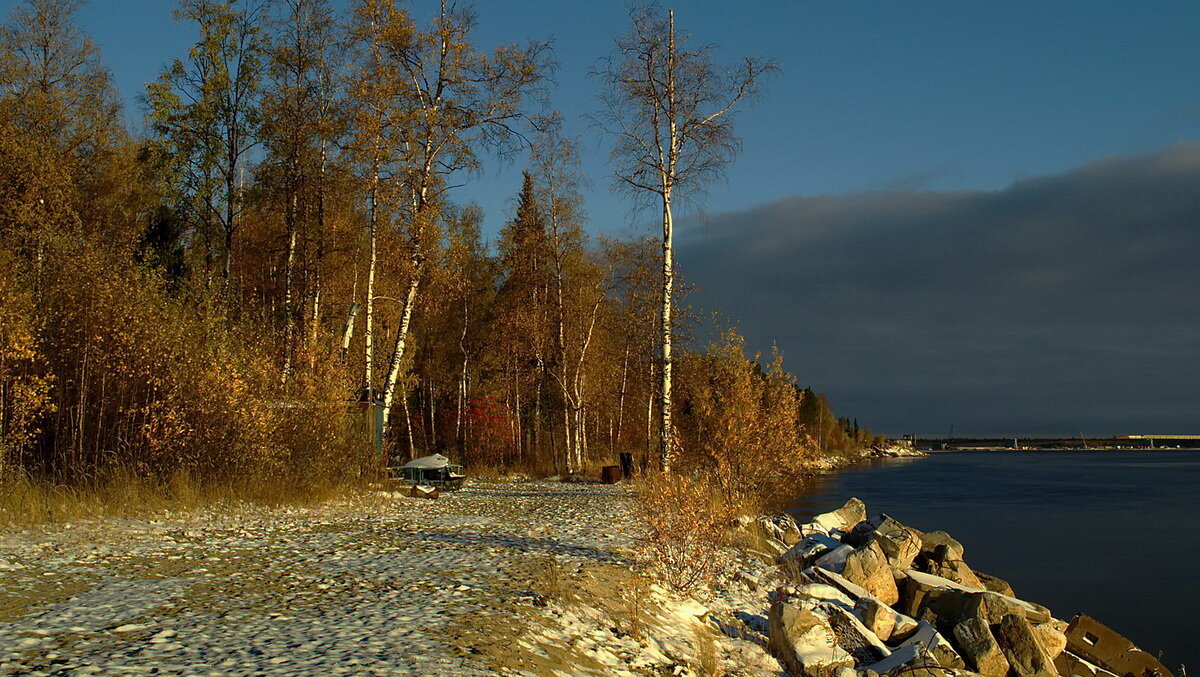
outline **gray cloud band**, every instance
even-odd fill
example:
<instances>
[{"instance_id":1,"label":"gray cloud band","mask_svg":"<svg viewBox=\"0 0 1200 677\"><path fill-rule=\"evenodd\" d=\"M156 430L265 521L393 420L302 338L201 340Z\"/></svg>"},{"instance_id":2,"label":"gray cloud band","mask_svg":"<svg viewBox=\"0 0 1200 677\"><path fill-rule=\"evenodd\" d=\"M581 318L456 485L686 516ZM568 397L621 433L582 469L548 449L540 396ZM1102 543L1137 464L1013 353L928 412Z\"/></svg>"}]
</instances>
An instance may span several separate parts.
<instances>
[{"instance_id":1,"label":"gray cloud band","mask_svg":"<svg viewBox=\"0 0 1200 677\"><path fill-rule=\"evenodd\" d=\"M904 191L789 198L746 211L714 215L703 225L685 222L679 256L683 272L700 287L690 300L702 307L718 307L736 321L754 348L778 343L801 382L829 392L837 410L888 432L944 433L952 423L958 432L982 434L1109 434L1142 430L1200 429L1200 262L1200 143L1188 143L1150 155L1102 160L1060 175L1021 181L999 191L929 192Z\"/></svg>"}]
</instances>

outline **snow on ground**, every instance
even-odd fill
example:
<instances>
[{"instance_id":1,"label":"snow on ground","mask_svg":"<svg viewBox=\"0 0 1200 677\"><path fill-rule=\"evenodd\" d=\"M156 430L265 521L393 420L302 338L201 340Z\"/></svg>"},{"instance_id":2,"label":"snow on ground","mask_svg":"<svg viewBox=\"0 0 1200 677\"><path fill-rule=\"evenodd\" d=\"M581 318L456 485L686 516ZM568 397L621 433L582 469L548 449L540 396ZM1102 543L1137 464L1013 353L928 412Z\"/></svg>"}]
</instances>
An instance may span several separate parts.
<instances>
[{"instance_id":1,"label":"snow on ground","mask_svg":"<svg viewBox=\"0 0 1200 677\"><path fill-rule=\"evenodd\" d=\"M690 671L712 659L755 674L774 665L762 648L759 610L739 611L734 607L765 607L765 593L740 584L720 585L705 607L671 595L629 572L633 529L630 489L620 486L534 482L517 484L476 483L432 501L378 492L320 506L211 508L144 519L109 519L0 530L0 674L231 674L641 674Z\"/></svg>"}]
</instances>

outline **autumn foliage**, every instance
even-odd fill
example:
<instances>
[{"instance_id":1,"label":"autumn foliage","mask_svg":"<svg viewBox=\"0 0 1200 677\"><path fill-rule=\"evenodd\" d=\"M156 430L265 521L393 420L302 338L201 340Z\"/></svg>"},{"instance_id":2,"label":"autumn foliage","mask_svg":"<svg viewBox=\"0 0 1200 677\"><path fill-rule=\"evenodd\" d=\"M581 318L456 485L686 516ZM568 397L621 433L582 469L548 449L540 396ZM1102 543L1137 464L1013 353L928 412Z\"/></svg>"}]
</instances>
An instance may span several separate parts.
<instances>
[{"instance_id":1,"label":"autumn foliage","mask_svg":"<svg viewBox=\"0 0 1200 677\"><path fill-rule=\"evenodd\" d=\"M588 238L576 141L563 133L560 116L542 111L551 62L548 43L535 41L486 51L474 43L472 10L450 2L431 20L390 0L355 0L344 18L325 0L182 1L178 17L196 27L198 36L144 93L142 135L126 130L122 105L97 48L76 24L75 0L24 0L0 25L0 473L9 479L83 488L130 476L170 494L187 485L302 494L378 478L381 464L441 451L475 469L585 475L629 452L639 468L653 467L660 441L662 248L650 239ZM783 490L815 455L864 442L785 372L777 355L763 367L731 332L705 351L691 348L697 320L685 307L686 283L675 293L671 332L677 339L672 442L680 451L678 472L717 489L727 504ZM499 152L527 171L514 185L514 214L486 215L470 203L470 176ZM350 414L369 405L386 410L382 460Z\"/></svg>"}]
</instances>

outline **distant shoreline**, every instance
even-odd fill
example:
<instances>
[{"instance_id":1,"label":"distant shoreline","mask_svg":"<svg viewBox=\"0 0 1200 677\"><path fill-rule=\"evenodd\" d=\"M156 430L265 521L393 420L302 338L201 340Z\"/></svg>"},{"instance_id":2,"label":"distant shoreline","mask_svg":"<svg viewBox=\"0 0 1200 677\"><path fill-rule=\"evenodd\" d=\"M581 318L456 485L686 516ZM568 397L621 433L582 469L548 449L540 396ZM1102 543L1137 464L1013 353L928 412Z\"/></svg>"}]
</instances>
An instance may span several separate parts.
<instances>
[{"instance_id":1,"label":"distant shoreline","mask_svg":"<svg viewBox=\"0 0 1200 677\"><path fill-rule=\"evenodd\" d=\"M998 446L960 446L949 448L940 448L918 447L922 451L938 454L944 453L979 452L1038 453L1055 452L1135 452L1200 452L1200 447L1116 447L1107 446L1069 447L1047 447L1037 446L1016 448L996 445Z\"/></svg>"},{"instance_id":2,"label":"distant shoreline","mask_svg":"<svg viewBox=\"0 0 1200 677\"><path fill-rule=\"evenodd\" d=\"M1090 438L1082 434L1070 437L1021 437L1017 436L959 437L922 437L910 434L903 436L902 443L918 450L929 452L960 451L1124 451L1169 450L1192 451L1200 450L1200 435L1186 434L1135 434Z\"/></svg>"}]
</instances>

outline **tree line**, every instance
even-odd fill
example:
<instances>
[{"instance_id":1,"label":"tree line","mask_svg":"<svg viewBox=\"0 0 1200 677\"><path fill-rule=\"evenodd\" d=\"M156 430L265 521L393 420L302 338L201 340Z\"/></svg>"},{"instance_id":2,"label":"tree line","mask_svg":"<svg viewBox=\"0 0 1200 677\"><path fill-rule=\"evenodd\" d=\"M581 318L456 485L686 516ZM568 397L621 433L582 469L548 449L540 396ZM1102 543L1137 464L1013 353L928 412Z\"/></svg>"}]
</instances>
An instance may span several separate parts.
<instances>
[{"instance_id":1,"label":"tree line","mask_svg":"<svg viewBox=\"0 0 1200 677\"><path fill-rule=\"evenodd\" d=\"M161 72L142 95L146 131L133 134L98 48L77 25L78 0L25 0L0 27L0 470L82 484L117 470L164 480L182 473L212 483L254 478L303 484L349 481L374 472L380 462L352 424L357 403L380 407L391 461L442 451L474 467L520 468L543 473L583 473L628 451L644 466L772 482L799 471L817 455L851 454L875 438L833 417L823 398L797 385L776 354L767 363L747 355L741 337L729 330L707 347L692 338L701 321L688 307L674 267L672 201L700 192L738 152L732 114L755 95L776 64L751 58L728 70L714 65L711 47L694 47L658 5L635 6L628 31L597 70L603 108L593 118L612 143L613 182L660 207L663 237L624 239L588 236L577 141L550 104L551 42L511 43L487 51L475 41L473 8L445 0L426 19L391 0L354 0L343 16L326 0L182 0L174 15L197 28L199 40ZM483 236L483 212L469 201L470 179L489 161L523 167L513 213L493 241Z\"/></svg>"}]
</instances>

